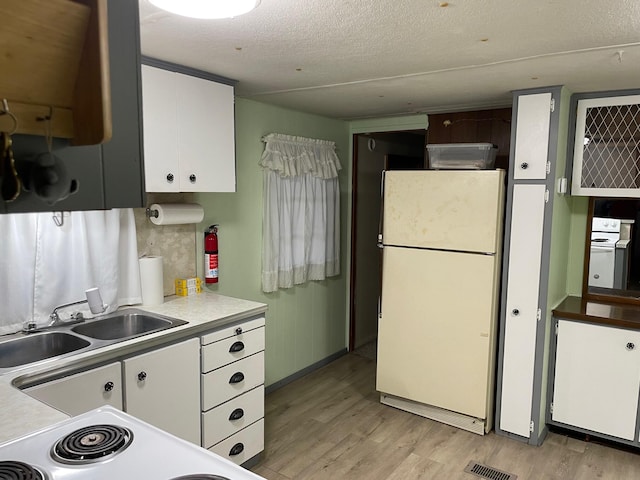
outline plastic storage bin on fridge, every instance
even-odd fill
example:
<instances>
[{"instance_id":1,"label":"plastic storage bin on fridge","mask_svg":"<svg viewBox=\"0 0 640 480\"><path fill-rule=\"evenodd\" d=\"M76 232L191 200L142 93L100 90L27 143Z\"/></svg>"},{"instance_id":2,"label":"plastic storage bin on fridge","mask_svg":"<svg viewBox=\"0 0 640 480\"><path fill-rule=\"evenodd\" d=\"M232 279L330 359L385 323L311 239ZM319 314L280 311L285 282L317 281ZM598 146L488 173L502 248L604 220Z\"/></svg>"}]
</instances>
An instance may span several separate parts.
<instances>
[{"instance_id":1,"label":"plastic storage bin on fridge","mask_svg":"<svg viewBox=\"0 0 640 480\"><path fill-rule=\"evenodd\" d=\"M465 169L482 170L493 169L495 164L495 159L498 148L494 145L490 143L459 143L455 144L430 144L426 146L429 154L429 169Z\"/></svg>"}]
</instances>

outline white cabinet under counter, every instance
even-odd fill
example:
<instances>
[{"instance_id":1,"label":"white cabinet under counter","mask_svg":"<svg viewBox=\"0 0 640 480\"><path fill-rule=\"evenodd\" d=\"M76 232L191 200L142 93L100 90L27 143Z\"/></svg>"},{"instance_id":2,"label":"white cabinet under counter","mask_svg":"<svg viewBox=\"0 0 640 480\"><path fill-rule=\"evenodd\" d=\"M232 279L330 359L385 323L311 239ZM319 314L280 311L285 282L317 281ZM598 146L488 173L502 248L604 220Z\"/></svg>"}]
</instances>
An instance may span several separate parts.
<instances>
[{"instance_id":1,"label":"white cabinet under counter","mask_svg":"<svg viewBox=\"0 0 640 480\"><path fill-rule=\"evenodd\" d=\"M259 317L201 336L202 446L239 464L243 463L261 452L264 448L264 373L265 317Z\"/></svg>"},{"instance_id":2,"label":"white cabinet under counter","mask_svg":"<svg viewBox=\"0 0 640 480\"><path fill-rule=\"evenodd\" d=\"M69 415L77 415L107 404L123 410L155 426L198 445L200 444L200 427L199 376L198 372L199 354L199 340L195 338L127 358L120 361L67 376L24 389L31 396Z\"/></svg>"},{"instance_id":3,"label":"white cabinet under counter","mask_svg":"<svg viewBox=\"0 0 640 480\"><path fill-rule=\"evenodd\" d=\"M67 414L75 416L104 405L110 405L119 409L123 409L123 393L120 361L106 365L23 389L29 395Z\"/></svg>"},{"instance_id":4,"label":"white cabinet under counter","mask_svg":"<svg viewBox=\"0 0 640 480\"><path fill-rule=\"evenodd\" d=\"M558 319L556 329L557 341L555 351L553 382L551 386L553 393L550 411L552 424L575 428L629 441L636 440L636 421L639 404L640 376L640 331L582 322Z\"/></svg>"},{"instance_id":5,"label":"white cabinet under counter","mask_svg":"<svg viewBox=\"0 0 640 480\"><path fill-rule=\"evenodd\" d=\"M197 413L200 405L198 397L199 381L197 370L199 351L198 339L193 338L189 340L126 359L122 362L125 394L125 411L172 434L196 444L200 444L200 421Z\"/></svg>"},{"instance_id":6,"label":"white cabinet under counter","mask_svg":"<svg viewBox=\"0 0 640 480\"><path fill-rule=\"evenodd\" d=\"M234 86L147 65L142 65L142 76L145 174L146 192L236 192L235 156Z\"/></svg>"}]
</instances>

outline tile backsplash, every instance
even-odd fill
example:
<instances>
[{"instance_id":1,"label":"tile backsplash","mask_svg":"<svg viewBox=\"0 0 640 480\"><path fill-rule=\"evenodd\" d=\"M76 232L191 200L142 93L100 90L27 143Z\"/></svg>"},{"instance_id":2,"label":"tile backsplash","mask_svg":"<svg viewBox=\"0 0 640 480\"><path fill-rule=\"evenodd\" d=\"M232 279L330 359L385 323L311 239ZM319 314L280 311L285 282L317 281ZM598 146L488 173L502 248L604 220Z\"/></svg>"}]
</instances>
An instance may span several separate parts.
<instances>
[{"instance_id":1,"label":"tile backsplash","mask_svg":"<svg viewBox=\"0 0 640 480\"><path fill-rule=\"evenodd\" d=\"M146 210L138 207L134 212L137 234L137 243L139 255L163 256L163 283L165 296L174 294L174 279L180 277L194 277L196 273L196 245L197 237L195 224L175 225L154 225L146 216ZM148 193L147 198L147 206L156 203L194 203L193 194L186 193L182 194L172 194Z\"/></svg>"}]
</instances>

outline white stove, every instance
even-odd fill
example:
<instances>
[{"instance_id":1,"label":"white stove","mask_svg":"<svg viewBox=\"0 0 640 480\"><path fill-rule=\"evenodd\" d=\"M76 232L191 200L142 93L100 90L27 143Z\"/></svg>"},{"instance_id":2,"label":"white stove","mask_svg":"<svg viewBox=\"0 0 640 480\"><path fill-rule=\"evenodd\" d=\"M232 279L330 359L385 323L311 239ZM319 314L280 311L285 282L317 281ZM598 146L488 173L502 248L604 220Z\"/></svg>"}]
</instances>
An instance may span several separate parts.
<instances>
[{"instance_id":1,"label":"white stove","mask_svg":"<svg viewBox=\"0 0 640 480\"><path fill-rule=\"evenodd\" d=\"M589 269L589 286L608 288L613 288L615 283L615 266L616 246L620 239L621 220L617 219L593 217L591 237Z\"/></svg>"},{"instance_id":2,"label":"white stove","mask_svg":"<svg viewBox=\"0 0 640 480\"><path fill-rule=\"evenodd\" d=\"M0 445L0 479L33 480L113 479L192 480L266 480L228 460L159 429L107 405Z\"/></svg>"}]
</instances>

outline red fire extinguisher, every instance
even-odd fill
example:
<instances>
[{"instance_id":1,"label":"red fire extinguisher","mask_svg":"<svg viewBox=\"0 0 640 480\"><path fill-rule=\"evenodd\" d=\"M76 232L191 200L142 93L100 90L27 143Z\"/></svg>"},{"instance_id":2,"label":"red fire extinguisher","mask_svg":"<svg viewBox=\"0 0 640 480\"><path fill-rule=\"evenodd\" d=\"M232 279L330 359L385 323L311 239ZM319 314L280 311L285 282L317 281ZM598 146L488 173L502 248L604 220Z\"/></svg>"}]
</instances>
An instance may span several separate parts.
<instances>
[{"instance_id":1,"label":"red fire extinguisher","mask_svg":"<svg viewBox=\"0 0 640 480\"><path fill-rule=\"evenodd\" d=\"M205 283L218 283L219 274L218 263L218 239L217 235L218 229L218 224L213 224L204 233L205 275Z\"/></svg>"}]
</instances>

